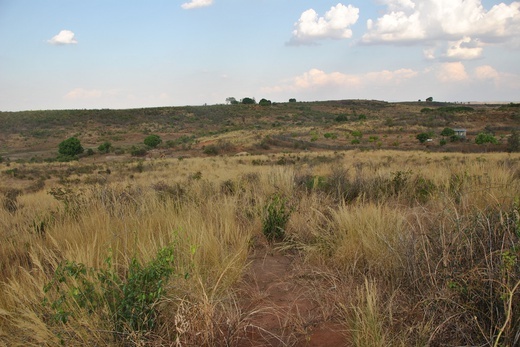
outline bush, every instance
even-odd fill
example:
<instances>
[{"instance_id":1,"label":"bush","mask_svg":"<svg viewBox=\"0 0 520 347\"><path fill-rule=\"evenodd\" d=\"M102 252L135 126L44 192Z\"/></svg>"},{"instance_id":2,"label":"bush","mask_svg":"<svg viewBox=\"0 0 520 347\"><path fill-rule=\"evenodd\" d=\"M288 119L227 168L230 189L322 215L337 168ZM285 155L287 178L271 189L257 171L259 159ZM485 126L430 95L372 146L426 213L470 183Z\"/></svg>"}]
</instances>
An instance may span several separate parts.
<instances>
[{"instance_id":1,"label":"bush","mask_svg":"<svg viewBox=\"0 0 520 347\"><path fill-rule=\"evenodd\" d=\"M173 247L168 247L159 251L154 259L146 264L141 264L136 257L132 259L126 272L119 271L112 265L110 257L105 263L105 269L87 268L84 264L71 261L66 261L59 265L51 281L45 285L44 290L45 296L44 305L49 305L54 311L53 320L58 323L66 324L70 319L75 319L74 315L80 308L90 313L98 312L111 322L116 332L123 333L123 335L114 335L123 338L125 333L148 331L154 330L158 318L157 303L164 295L164 291L167 281L173 272Z\"/></svg>"},{"instance_id":2,"label":"bush","mask_svg":"<svg viewBox=\"0 0 520 347\"><path fill-rule=\"evenodd\" d=\"M282 241L285 237L285 228L291 213L287 206L287 202L286 199L275 193L269 200L264 208L264 214L262 226L263 233L269 242L278 241Z\"/></svg>"},{"instance_id":3,"label":"bush","mask_svg":"<svg viewBox=\"0 0 520 347\"><path fill-rule=\"evenodd\" d=\"M153 134L148 136L144 139L144 144L149 147L154 148L156 148L162 141L162 139L157 135Z\"/></svg>"},{"instance_id":4,"label":"bush","mask_svg":"<svg viewBox=\"0 0 520 347\"><path fill-rule=\"evenodd\" d=\"M341 114L339 115L335 118L336 123L337 122L344 122L348 121L348 116L344 114Z\"/></svg>"},{"instance_id":5,"label":"bush","mask_svg":"<svg viewBox=\"0 0 520 347\"><path fill-rule=\"evenodd\" d=\"M102 153L109 153L112 147L111 143L109 142L104 142L104 143L98 146L98 151Z\"/></svg>"},{"instance_id":6,"label":"bush","mask_svg":"<svg viewBox=\"0 0 520 347\"><path fill-rule=\"evenodd\" d=\"M419 140L420 143L424 143L425 142L430 138L430 134L428 133L421 133L417 135L416 134L416 139Z\"/></svg>"},{"instance_id":7,"label":"bush","mask_svg":"<svg viewBox=\"0 0 520 347\"><path fill-rule=\"evenodd\" d=\"M59 149L58 151L60 155L69 157L73 157L79 154L83 153L84 149L81 145L80 140L75 137L72 137L68 139L63 141L59 144Z\"/></svg>"},{"instance_id":8,"label":"bush","mask_svg":"<svg viewBox=\"0 0 520 347\"><path fill-rule=\"evenodd\" d=\"M142 148L137 148L139 147L132 146L130 153L131 153L131 156L143 156L147 154L147 153L146 149Z\"/></svg>"},{"instance_id":9,"label":"bush","mask_svg":"<svg viewBox=\"0 0 520 347\"><path fill-rule=\"evenodd\" d=\"M454 130L451 128L444 128L440 134L442 136L448 137L452 137L452 136L456 135Z\"/></svg>"},{"instance_id":10,"label":"bush","mask_svg":"<svg viewBox=\"0 0 520 347\"><path fill-rule=\"evenodd\" d=\"M480 145L483 144L489 143L496 144L498 143L497 139L491 134L487 133L479 133L475 139L475 143Z\"/></svg>"}]
</instances>

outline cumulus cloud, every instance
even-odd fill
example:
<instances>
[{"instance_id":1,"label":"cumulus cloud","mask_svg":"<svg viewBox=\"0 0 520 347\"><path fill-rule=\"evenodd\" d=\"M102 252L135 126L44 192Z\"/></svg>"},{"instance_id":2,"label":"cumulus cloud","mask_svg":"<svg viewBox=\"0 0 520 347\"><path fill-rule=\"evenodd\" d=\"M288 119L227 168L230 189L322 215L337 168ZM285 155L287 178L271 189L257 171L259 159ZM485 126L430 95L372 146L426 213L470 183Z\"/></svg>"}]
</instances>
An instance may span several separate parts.
<instances>
[{"instance_id":1,"label":"cumulus cloud","mask_svg":"<svg viewBox=\"0 0 520 347\"><path fill-rule=\"evenodd\" d=\"M381 0L388 10L380 18L367 20L367 32L363 35L361 42L367 44L408 44L430 42L444 42L448 43L447 51L441 56L455 59L474 59L482 54L482 45L488 43L494 43L514 40L520 31L520 1L515 1L510 4L500 3L487 10L483 6L481 0Z\"/></svg>"},{"instance_id":2,"label":"cumulus cloud","mask_svg":"<svg viewBox=\"0 0 520 347\"><path fill-rule=\"evenodd\" d=\"M340 3L332 7L323 17L319 17L318 13L313 9L306 10L301 14L300 18L294 25L295 28L292 33L292 37L288 43L292 45L309 44L314 44L317 40L324 39L343 39L352 37L352 31L349 27L356 23L359 17L359 9L350 5L346 6Z\"/></svg>"},{"instance_id":3,"label":"cumulus cloud","mask_svg":"<svg viewBox=\"0 0 520 347\"><path fill-rule=\"evenodd\" d=\"M189 2L183 3L181 6L182 8L187 10L190 9L205 7L209 6L213 4L213 0L192 0Z\"/></svg>"},{"instance_id":4,"label":"cumulus cloud","mask_svg":"<svg viewBox=\"0 0 520 347\"><path fill-rule=\"evenodd\" d=\"M461 82L469 79L469 76L466 71L464 65L460 62L450 62L441 64L439 69L437 72L437 79L441 82L446 83L457 82Z\"/></svg>"},{"instance_id":5,"label":"cumulus cloud","mask_svg":"<svg viewBox=\"0 0 520 347\"><path fill-rule=\"evenodd\" d=\"M339 72L332 72L328 73L316 68L314 68L277 86L266 88L262 90L269 93L289 91L295 92L296 91L322 89L330 87L344 89L357 89L372 86L395 86L407 80L412 79L418 75L418 72L410 69L400 69L393 71L386 70L366 73L362 74L346 74Z\"/></svg>"},{"instance_id":6,"label":"cumulus cloud","mask_svg":"<svg viewBox=\"0 0 520 347\"><path fill-rule=\"evenodd\" d=\"M61 30L60 32L49 40L47 42L53 45L62 45L77 44L77 40L75 39L75 35L72 31L68 30Z\"/></svg>"},{"instance_id":7,"label":"cumulus cloud","mask_svg":"<svg viewBox=\"0 0 520 347\"><path fill-rule=\"evenodd\" d=\"M449 44L444 58L455 60L470 60L478 58L481 56L483 50L481 42L478 39L474 40L469 37L465 37L460 40L449 42Z\"/></svg>"},{"instance_id":8,"label":"cumulus cloud","mask_svg":"<svg viewBox=\"0 0 520 347\"><path fill-rule=\"evenodd\" d=\"M500 75L498 71L492 67L488 65L482 65L484 66L480 66L475 69L475 75L477 79L482 80L495 80L499 79Z\"/></svg>"}]
</instances>

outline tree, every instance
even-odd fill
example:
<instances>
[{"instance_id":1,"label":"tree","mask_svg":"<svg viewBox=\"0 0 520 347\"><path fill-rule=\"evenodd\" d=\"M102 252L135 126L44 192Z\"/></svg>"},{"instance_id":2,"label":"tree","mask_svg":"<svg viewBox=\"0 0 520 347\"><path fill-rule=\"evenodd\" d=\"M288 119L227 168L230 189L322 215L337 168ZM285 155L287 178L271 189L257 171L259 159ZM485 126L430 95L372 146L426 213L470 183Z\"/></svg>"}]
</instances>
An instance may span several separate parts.
<instances>
[{"instance_id":1,"label":"tree","mask_svg":"<svg viewBox=\"0 0 520 347\"><path fill-rule=\"evenodd\" d=\"M297 101L296 100L295 98L290 98L289 101L289 103L293 103Z\"/></svg>"},{"instance_id":2,"label":"tree","mask_svg":"<svg viewBox=\"0 0 520 347\"><path fill-rule=\"evenodd\" d=\"M83 153L84 149L81 145L80 140L75 137L72 137L68 139L63 141L59 144L59 147L58 152L63 156L67 156L72 157L77 155Z\"/></svg>"},{"instance_id":3,"label":"tree","mask_svg":"<svg viewBox=\"0 0 520 347\"><path fill-rule=\"evenodd\" d=\"M420 143L424 143L425 142L430 138L430 134L428 133L423 133L425 132L418 134L416 137L417 141L418 139Z\"/></svg>"},{"instance_id":4,"label":"tree","mask_svg":"<svg viewBox=\"0 0 520 347\"><path fill-rule=\"evenodd\" d=\"M242 104L256 104L256 102L254 98L253 98L246 97L241 100Z\"/></svg>"},{"instance_id":5,"label":"tree","mask_svg":"<svg viewBox=\"0 0 520 347\"><path fill-rule=\"evenodd\" d=\"M259 105L264 106L269 106L273 103L271 101L264 98L262 98L259 103Z\"/></svg>"},{"instance_id":6,"label":"tree","mask_svg":"<svg viewBox=\"0 0 520 347\"><path fill-rule=\"evenodd\" d=\"M429 96L431 97L426 98L426 102L433 102L433 97Z\"/></svg>"},{"instance_id":7,"label":"tree","mask_svg":"<svg viewBox=\"0 0 520 347\"><path fill-rule=\"evenodd\" d=\"M162 141L162 139L157 135L153 134L148 136L144 139L144 144L149 147L154 148L156 148Z\"/></svg>"},{"instance_id":8,"label":"tree","mask_svg":"<svg viewBox=\"0 0 520 347\"><path fill-rule=\"evenodd\" d=\"M510 152L520 152L520 135L516 130L512 132L507 141L508 147L507 145L507 150Z\"/></svg>"},{"instance_id":9,"label":"tree","mask_svg":"<svg viewBox=\"0 0 520 347\"><path fill-rule=\"evenodd\" d=\"M496 144L498 143L497 139L491 134L487 133L479 133L476 137L474 142L480 145L489 143Z\"/></svg>"},{"instance_id":10,"label":"tree","mask_svg":"<svg viewBox=\"0 0 520 347\"><path fill-rule=\"evenodd\" d=\"M442 136L446 137L450 137L455 135L455 131L451 128L444 128L440 134Z\"/></svg>"},{"instance_id":11,"label":"tree","mask_svg":"<svg viewBox=\"0 0 520 347\"><path fill-rule=\"evenodd\" d=\"M226 103L228 103L234 105L239 103L236 99L235 97L230 97L226 98Z\"/></svg>"}]
</instances>

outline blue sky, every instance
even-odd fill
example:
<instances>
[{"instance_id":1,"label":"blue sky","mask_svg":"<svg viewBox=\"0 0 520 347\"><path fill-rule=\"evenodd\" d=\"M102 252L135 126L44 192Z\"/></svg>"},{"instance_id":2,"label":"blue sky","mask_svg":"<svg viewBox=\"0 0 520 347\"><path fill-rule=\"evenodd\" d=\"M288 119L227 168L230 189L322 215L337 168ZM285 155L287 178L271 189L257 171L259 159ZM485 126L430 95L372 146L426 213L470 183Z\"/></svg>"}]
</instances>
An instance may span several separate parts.
<instances>
[{"instance_id":1,"label":"blue sky","mask_svg":"<svg viewBox=\"0 0 520 347\"><path fill-rule=\"evenodd\" d=\"M520 1L462 0L354 0L348 1L266 0L61 0L0 0L0 111L45 109L124 108L213 104L225 103L227 97L265 99L283 102L290 98L305 101L359 98L398 101L425 99L430 96L440 101L520 101Z\"/></svg>"}]
</instances>

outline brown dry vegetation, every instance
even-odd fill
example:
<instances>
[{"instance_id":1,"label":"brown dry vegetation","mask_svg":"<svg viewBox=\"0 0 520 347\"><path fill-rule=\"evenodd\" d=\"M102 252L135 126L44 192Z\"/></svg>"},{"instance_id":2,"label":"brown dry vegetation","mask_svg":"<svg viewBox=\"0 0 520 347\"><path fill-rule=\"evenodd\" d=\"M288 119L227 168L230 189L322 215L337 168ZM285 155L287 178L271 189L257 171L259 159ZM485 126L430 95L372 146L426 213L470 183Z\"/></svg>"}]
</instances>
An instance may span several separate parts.
<instances>
[{"instance_id":1,"label":"brown dry vegetation","mask_svg":"<svg viewBox=\"0 0 520 347\"><path fill-rule=\"evenodd\" d=\"M354 346L441 346L464 345L515 346L520 342L520 155L511 154L458 154L357 150L351 151L250 156L111 162L109 175L105 166L80 163L0 164L2 175L0 269L0 342L6 346L67 345L298 346L341 345ZM101 268L129 282L133 260L148 269L164 248L174 250L169 263L173 275L164 278L164 286L152 306L153 325L133 330L131 322L111 311L108 297L94 296L107 286L99 276ZM290 215L283 239L269 244L262 233L268 201L275 193L282 198ZM33 180L5 174L14 169L44 178L38 187ZM85 277L73 275L71 263L86 265ZM137 296L149 294L145 286L132 289ZM62 275L59 290L48 287ZM96 304L82 305L82 299L90 298ZM124 287L107 287L118 294ZM139 318L139 309L134 307L132 314ZM86 288L83 280L93 284Z\"/></svg>"},{"instance_id":2,"label":"brown dry vegetation","mask_svg":"<svg viewBox=\"0 0 520 347\"><path fill-rule=\"evenodd\" d=\"M395 104L365 101L340 101L336 102L281 104L268 108L244 105L111 111L54 111L0 114L0 142L2 146L0 170L0 346L80 346L87 345L138 346L515 346L520 345L520 154L503 152L507 136L518 127L518 108L481 105L469 112L419 112L425 103ZM61 139L77 134L86 149L109 139L119 152L81 157L79 161L62 163L51 160ZM427 130L438 134L445 127L466 127L471 140L439 146L440 134L428 145L420 145L414 135ZM150 132L161 134L164 143L145 158L134 158L127 152ZM499 138L499 145L477 146L471 138L486 127ZM353 130L364 133L359 145L351 145ZM334 121L338 114L348 114L349 122ZM214 146L219 155L203 153L208 146ZM190 141L166 145L182 136Z\"/></svg>"}]
</instances>

